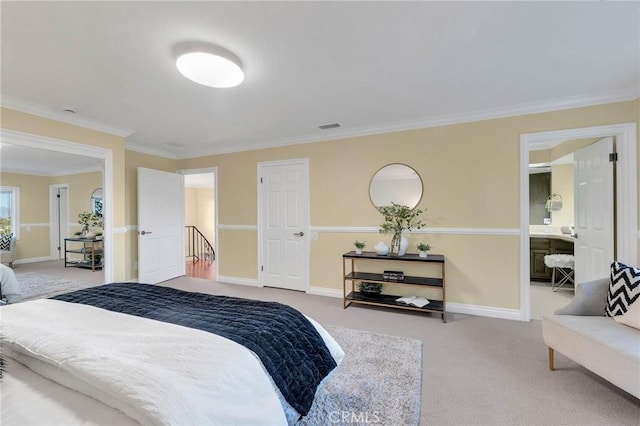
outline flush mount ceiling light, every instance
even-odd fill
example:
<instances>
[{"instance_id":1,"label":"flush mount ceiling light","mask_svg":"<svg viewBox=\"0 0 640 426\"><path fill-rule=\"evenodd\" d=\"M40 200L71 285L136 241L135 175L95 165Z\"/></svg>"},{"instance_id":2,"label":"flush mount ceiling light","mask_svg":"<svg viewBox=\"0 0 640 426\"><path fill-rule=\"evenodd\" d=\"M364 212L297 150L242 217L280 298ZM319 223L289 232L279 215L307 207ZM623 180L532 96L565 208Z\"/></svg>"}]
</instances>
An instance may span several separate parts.
<instances>
[{"instance_id":1,"label":"flush mount ceiling light","mask_svg":"<svg viewBox=\"0 0 640 426\"><path fill-rule=\"evenodd\" d=\"M174 50L176 58L176 65L179 71L187 78L195 82L206 86L218 88L229 88L239 85L244 79L244 74L242 69L240 60L231 52L218 46L205 43L196 42L179 44Z\"/></svg>"}]
</instances>

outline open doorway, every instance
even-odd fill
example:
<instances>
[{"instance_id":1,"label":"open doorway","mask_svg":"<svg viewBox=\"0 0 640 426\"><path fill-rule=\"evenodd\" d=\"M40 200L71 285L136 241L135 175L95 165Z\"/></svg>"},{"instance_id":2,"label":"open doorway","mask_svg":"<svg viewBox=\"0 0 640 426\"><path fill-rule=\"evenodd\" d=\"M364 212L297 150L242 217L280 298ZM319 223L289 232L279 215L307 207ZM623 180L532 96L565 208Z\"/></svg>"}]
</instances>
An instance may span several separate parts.
<instances>
[{"instance_id":1,"label":"open doorway","mask_svg":"<svg viewBox=\"0 0 640 426\"><path fill-rule=\"evenodd\" d=\"M208 169L181 171L185 178L185 271L187 276L215 281L217 276L216 260L218 255L217 248L217 202L216 179L216 168Z\"/></svg>"},{"instance_id":2,"label":"open doorway","mask_svg":"<svg viewBox=\"0 0 640 426\"><path fill-rule=\"evenodd\" d=\"M638 189L636 123L614 125L527 134L521 135L521 205L521 263L520 285L521 293L521 319L527 321L531 319L531 276L532 258L530 240L530 202L529 177L530 151L548 149L570 140L586 140L590 139L594 141L607 137L615 137L617 157L615 172L616 186L613 198L616 205L615 216L615 258L620 261L636 265L638 258L638 249L636 240L638 211L637 196Z\"/></svg>"},{"instance_id":3,"label":"open doorway","mask_svg":"<svg viewBox=\"0 0 640 426\"><path fill-rule=\"evenodd\" d=\"M587 223L597 223L603 228L601 232L606 236L606 247L597 246L599 252L607 257L603 264L605 269L614 258L614 243L615 223L612 216L615 199L613 187L614 163L606 161L610 152L616 152L613 137L604 139L590 138L549 144L541 150L533 149L529 150L529 193L530 283L531 319L539 320L565 306L572 300L575 290L575 282L587 280L583 278L589 275L589 265L585 265L585 251L580 249L594 244L593 239L583 235L581 226ZM585 202L585 188L592 180L584 181L585 162L581 160L575 168L576 160L591 152L595 149L602 161L589 161L590 168L596 163L607 169L602 172L608 174L609 185L603 184L605 180L600 179L596 189L591 184L591 191L599 191L591 196L598 201L597 205ZM602 220L604 210L608 211L606 220ZM581 239L577 238L576 229L580 229ZM585 222L575 224L575 217ZM608 272L600 270L597 275Z\"/></svg>"},{"instance_id":4,"label":"open doorway","mask_svg":"<svg viewBox=\"0 0 640 426\"><path fill-rule=\"evenodd\" d=\"M0 135L3 141L2 172L12 174L3 177L16 180L16 185L24 195L31 194L28 198L39 202L38 206L30 205L32 211L24 217L20 224L20 239L17 243L17 263L24 272L33 269L49 273L61 276L61 272L77 275L74 279L87 282L109 282L113 280L112 212L111 199L113 184L113 166L112 153L110 149L77 143L0 128ZM80 226L77 221L78 213L91 209L91 193L97 187L104 187L104 203L103 238L102 243L104 247L101 258L101 268L88 269L78 268L64 268L64 261L60 261L57 247L63 234L79 230ZM50 214L51 188L67 186L68 207L62 206L67 212L60 212L59 216L64 216L53 221ZM59 235L55 237L55 248L52 240L53 228L58 228L56 221L60 226ZM45 212L42 218L34 216L35 208L39 212Z\"/></svg>"}]
</instances>

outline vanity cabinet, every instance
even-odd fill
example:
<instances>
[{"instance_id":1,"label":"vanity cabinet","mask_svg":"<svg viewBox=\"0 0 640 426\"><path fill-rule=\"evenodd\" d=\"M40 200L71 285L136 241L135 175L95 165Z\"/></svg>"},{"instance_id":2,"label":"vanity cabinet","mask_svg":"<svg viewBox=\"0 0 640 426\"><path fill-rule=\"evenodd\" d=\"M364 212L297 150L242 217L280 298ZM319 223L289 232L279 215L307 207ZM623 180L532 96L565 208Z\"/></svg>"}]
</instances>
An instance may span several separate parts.
<instances>
[{"instance_id":1,"label":"vanity cabinet","mask_svg":"<svg viewBox=\"0 0 640 426\"><path fill-rule=\"evenodd\" d=\"M574 254L574 247L573 242L563 240L555 238L548 238L532 237L530 240L530 279L533 281L541 281L550 282L552 277L552 270L546 267L544 260L544 256L551 254Z\"/></svg>"}]
</instances>

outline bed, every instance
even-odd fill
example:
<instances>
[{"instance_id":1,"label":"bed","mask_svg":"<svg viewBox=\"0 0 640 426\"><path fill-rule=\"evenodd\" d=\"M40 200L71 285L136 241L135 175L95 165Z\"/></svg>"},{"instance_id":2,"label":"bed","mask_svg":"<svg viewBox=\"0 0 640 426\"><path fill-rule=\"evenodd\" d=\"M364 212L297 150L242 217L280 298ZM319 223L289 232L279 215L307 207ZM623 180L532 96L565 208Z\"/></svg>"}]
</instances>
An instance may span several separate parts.
<instances>
[{"instance_id":1,"label":"bed","mask_svg":"<svg viewBox=\"0 0 640 426\"><path fill-rule=\"evenodd\" d=\"M0 264L0 300L4 303L13 303L20 300L21 294L19 285L13 270L9 267L3 264Z\"/></svg>"},{"instance_id":2,"label":"bed","mask_svg":"<svg viewBox=\"0 0 640 426\"><path fill-rule=\"evenodd\" d=\"M276 303L181 291L174 288L135 283L114 283L69 293L52 298L7 305L1 308L4 356L8 358L2 385L1 424L160 424L281 425L294 424L310 410L316 392L344 357L342 349L322 326L289 306Z\"/></svg>"}]
</instances>

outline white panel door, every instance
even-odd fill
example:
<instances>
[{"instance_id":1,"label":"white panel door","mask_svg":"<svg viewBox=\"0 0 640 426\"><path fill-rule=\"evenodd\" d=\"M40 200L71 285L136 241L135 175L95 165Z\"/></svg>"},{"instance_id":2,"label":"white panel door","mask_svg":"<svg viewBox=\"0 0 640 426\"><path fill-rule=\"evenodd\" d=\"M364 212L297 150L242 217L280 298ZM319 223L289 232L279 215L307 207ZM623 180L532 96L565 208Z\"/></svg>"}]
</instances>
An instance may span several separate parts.
<instances>
[{"instance_id":1,"label":"white panel door","mask_svg":"<svg viewBox=\"0 0 640 426\"><path fill-rule=\"evenodd\" d=\"M182 175L144 168L138 168L138 282L153 284L167 280L185 274L184 237L184 179Z\"/></svg>"},{"instance_id":2,"label":"white panel door","mask_svg":"<svg viewBox=\"0 0 640 426\"><path fill-rule=\"evenodd\" d=\"M575 152L574 157L574 203L575 207L574 216L574 222L577 238L574 243L575 263L575 278L578 283L609 276L609 267L614 258L614 202L613 167L614 163L609 161L609 154L613 152L613 138L608 137Z\"/></svg>"},{"instance_id":3,"label":"white panel door","mask_svg":"<svg viewBox=\"0 0 640 426\"><path fill-rule=\"evenodd\" d=\"M260 221L261 259L262 263L260 274L262 285L302 291L307 291L308 259L308 165L306 160L296 160L284 162L259 163L261 216Z\"/></svg>"}]
</instances>

